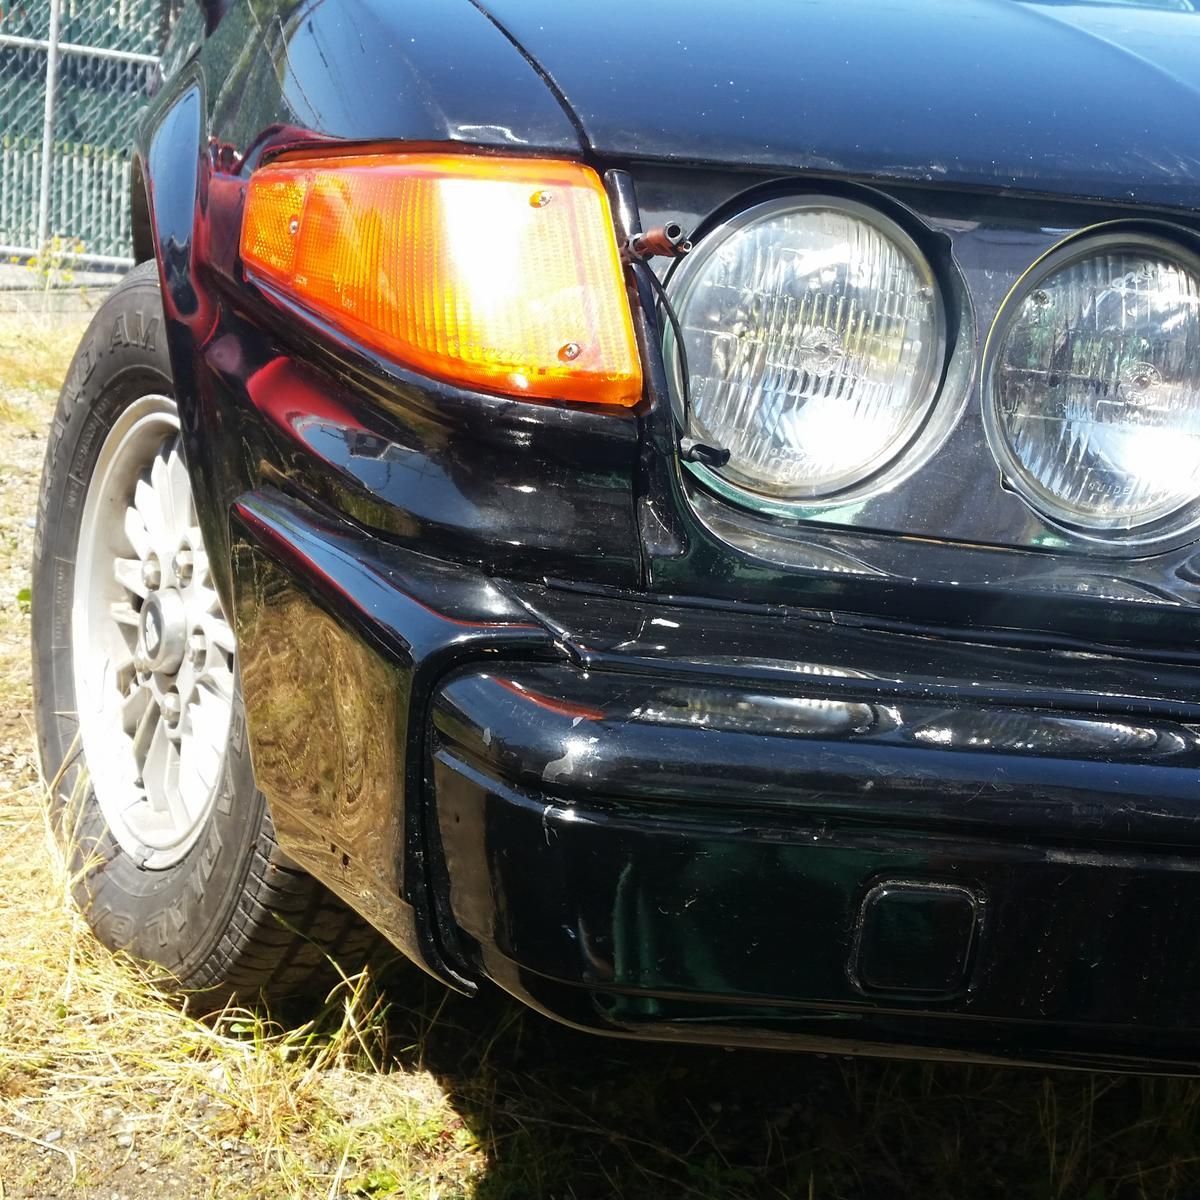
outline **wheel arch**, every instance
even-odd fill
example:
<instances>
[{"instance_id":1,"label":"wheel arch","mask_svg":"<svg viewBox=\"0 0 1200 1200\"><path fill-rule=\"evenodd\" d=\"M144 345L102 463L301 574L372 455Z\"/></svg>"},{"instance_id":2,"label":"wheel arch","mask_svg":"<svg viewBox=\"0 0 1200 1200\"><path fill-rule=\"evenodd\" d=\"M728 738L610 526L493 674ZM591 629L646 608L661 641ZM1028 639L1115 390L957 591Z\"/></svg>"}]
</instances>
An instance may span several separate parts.
<instances>
[{"instance_id":1,"label":"wheel arch","mask_svg":"<svg viewBox=\"0 0 1200 1200\"><path fill-rule=\"evenodd\" d=\"M155 257L155 243L150 214L150 205L144 168L140 154L135 149L130 168L131 222L132 247L135 266Z\"/></svg>"}]
</instances>

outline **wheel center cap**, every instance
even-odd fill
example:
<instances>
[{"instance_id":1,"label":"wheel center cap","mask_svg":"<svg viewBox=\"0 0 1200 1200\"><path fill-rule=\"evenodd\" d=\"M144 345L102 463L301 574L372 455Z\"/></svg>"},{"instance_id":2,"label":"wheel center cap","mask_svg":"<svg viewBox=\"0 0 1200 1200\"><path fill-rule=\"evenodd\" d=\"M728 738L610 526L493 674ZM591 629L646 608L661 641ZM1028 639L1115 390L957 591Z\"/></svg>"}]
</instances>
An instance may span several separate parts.
<instances>
[{"instance_id":1,"label":"wheel center cap","mask_svg":"<svg viewBox=\"0 0 1200 1200\"><path fill-rule=\"evenodd\" d=\"M152 592L144 602L140 612L138 641L135 656L136 664L140 670L172 673L178 669L183 660L186 641L186 615L182 597L173 589Z\"/></svg>"}]
</instances>

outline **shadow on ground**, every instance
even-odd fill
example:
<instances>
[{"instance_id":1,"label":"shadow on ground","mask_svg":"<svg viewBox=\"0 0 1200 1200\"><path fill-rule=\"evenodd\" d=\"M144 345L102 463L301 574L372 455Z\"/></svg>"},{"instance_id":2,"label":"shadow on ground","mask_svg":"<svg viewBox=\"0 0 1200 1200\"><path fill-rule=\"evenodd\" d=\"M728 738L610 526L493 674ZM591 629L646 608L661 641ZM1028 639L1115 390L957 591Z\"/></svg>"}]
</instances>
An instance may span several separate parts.
<instances>
[{"instance_id":1,"label":"shadow on ground","mask_svg":"<svg viewBox=\"0 0 1200 1200\"><path fill-rule=\"evenodd\" d=\"M393 995L390 1053L403 1065L431 1070L451 1095L456 1110L488 1152L489 1169L476 1194L479 1200L579 1200L658 1197L736 1200L771 1197L955 1200L1012 1197L1050 1198L1185 1197L1200 1195L1200 1084L1188 1081L1061 1072L821 1058L816 1056L624 1043L560 1028L495 991L471 1002L419 981Z\"/></svg>"}]
</instances>

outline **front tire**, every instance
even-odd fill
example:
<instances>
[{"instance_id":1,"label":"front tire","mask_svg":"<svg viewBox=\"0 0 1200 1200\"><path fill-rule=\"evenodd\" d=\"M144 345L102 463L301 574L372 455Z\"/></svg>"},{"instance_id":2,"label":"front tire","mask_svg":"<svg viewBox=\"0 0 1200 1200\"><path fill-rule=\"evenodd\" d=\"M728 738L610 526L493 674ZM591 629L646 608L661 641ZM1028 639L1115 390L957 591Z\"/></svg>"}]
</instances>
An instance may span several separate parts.
<instances>
[{"instance_id":1,"label":"front tire","mask_svg":"<svg viewBox=\"0 0 1200 1200\"><path fill-rule=\"evenodd\" d=\"M100 308L75 355L51 426L39 500L32 580L33 672L38 740L54 822L66 849L76 899L102 943L158 965L184 989L201 992L208 1007L258 994L287 995L336 976L331 958L355 971L378 941L359 919L280 851L264 798L254 784L238 678L235 640L210 577L182 452L156 267L151 261L132 271Z\"/></svg>"}]
</instances>

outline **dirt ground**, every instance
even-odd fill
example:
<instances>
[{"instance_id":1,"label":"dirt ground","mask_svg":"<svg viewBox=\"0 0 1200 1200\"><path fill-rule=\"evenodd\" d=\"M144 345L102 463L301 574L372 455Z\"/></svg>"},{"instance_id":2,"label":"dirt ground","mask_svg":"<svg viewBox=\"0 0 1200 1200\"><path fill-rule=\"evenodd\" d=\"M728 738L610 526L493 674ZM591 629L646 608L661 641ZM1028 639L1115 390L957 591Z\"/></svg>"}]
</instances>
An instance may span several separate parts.
<instances>
[{"instance_id":1,"label":"dirt ground","mask_svg":"<svg viewBox=\"0 0 1200 1200\"><path fill-rule=\"evenodd\" d=\"M28 652L28 566L44 433L78 325L31 329L0 321L0 1198L140 1200L336 1197L508 1200L629 1198L923 1200L1171 1198L1200 1196L1200 1087L1189 1081L846 1060L620 1044L563 1031L495 995L473 1003L448 996L412 973L379 996L354 978L314 1013L232 1013L217 1021L196 1022L137 971L96 946L70 902L61 862L46 837L31 739Z\"/></svg>"}]
</instances>

